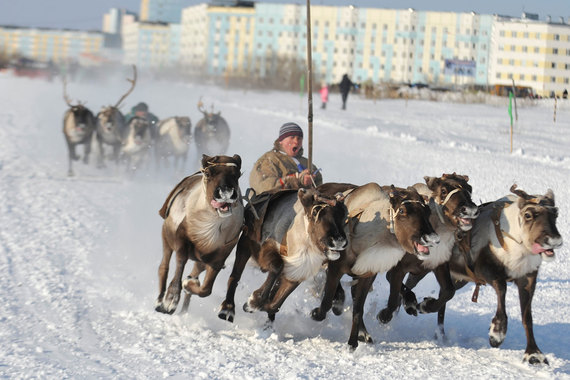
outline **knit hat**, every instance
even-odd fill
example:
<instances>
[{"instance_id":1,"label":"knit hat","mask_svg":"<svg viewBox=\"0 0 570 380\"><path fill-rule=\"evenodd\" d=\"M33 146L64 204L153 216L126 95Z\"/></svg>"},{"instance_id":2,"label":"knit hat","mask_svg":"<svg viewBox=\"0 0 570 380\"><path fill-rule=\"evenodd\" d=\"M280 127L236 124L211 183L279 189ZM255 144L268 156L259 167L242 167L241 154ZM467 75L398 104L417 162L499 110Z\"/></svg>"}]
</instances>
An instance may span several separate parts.
<instances>
[{"instance_id":1,"label":"knit hat","mask_svg":"<svg viewBox=\"0 0 570 380\"><path fill-rule=\"evenodd\" d=\"M136 112L141 111L146 112L148 111L148 107L146 103L142 102L140 102L134 107L134 111Z\"/></svg>"},{"instance_id":2,"label":"knit hat","mask_svg":"<svg viewBox=\"0 0 570 380\"><path fill-rule=\"evenodd\" d=\"M297 124L293 122L288 122L284 124L280 128L279 132L279 136L278 141L281 141L286 138L292 136L298 136L303 137L303 132L300 126Z\"/></svg>"}]
</instances>

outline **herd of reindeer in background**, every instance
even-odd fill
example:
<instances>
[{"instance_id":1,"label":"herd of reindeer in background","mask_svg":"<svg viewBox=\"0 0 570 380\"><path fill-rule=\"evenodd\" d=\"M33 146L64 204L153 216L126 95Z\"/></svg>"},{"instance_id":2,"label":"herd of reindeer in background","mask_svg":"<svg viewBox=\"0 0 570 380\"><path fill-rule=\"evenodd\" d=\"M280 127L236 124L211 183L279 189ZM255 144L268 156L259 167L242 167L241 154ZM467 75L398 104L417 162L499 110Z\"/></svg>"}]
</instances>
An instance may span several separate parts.
<instances>
[{"instance_id":1,"label":"herd of reindeer in background","mask_svg":"<svg viewBox=\"0 0 570 380\"><path fill-rule=\"evenodd\" d=\"M106 168L106 161L112 161L117 165L124 164L127 172L131 173L150 164L150 159L153 154L157 165L172 165L177 169L183 169L187 159L192 137L195 143L198 154L225 154L230 140L230 129L225 119L221 116L221 112L206 111L200 97L197 109L204 115L195 126L193 134L190 117L184 116L175 116L160 120L156 125L144 117L134 116L127 122L120 108L121 104L133 91L136 85L137 77L136 66L133 66L133 78L126 79L131 85L127 92L113 105L104 106L96 116L80 101L73 103L67 93L67 81L63 79L63 93L65 101L69 107L64 114L63 131L68 148L68 176L74 176L72 162L80 159L75 146L84 145L83 163L88 164L92 147L97 146L97 168Z\"/></svg>"},{"instance_id":2,"label":"herd of reindeer in background","mask_svg":"<svg viewBox=\"0 0 570 380\"><path fill-rule=\"evenodd\" d=\"M219 318L233 323L236 314L235 293L247 262L252 259L266 275L265 281L251 295L242 307L245 312L264 311L272 323L287 297L301 284L326 268L326 279L320 305L309 314L314 321L323 321L331 309L336 316L344 312L345 293L340 280L345 274L351 277L352 323L348 344L355 349L360 342L373 342L363 321L365 300L378 274L385 273L390 286L387 306L376 315L380 323L388 324L401 303L408 314L437 313L438 336L444 337L444 320L446 305L454 296L456 290L471 282L476 284L472 299L476 302L480 285L490 285L497 293L497 308L489 329L489 344L494 347L500 346L506 337L507 319L505 300L508 282L516 283L527 343L523 360L533 364L548 364L548 360L538 347L534 338L531 304L541 263L555 258L554 250L562 247L562 238L556 227L557 210L551 189L543 195L531 195L513 185L509 194L477 206L471 199L472 189L468 177L456 173L424 178L426 182L404 188L369 183L361 186L347 183L326 183L314 189L270 191L244 200L239 184L242 163L240 155L224 156L229 144L230 132L227 122L217 113L205 111L200 98L198 108L204 117L196 124L193 135L201 161L201 171L185 178L172 189L158 213L163 219L162 234L163 254L158 273L159 294L155 310L173 315L185 290L182 312L188 311L191 295L210 296L217 277L235 247L236 257L227 284L227 293L218 313ZM69 107L64 116L64 132L69 150L69 176L73 175L72 161L80 159L75 150L77 145L85 145L83 160L87 164L92 144L99 148L97 167L105 167L105 159L126 164L128 172L138 168L148 160L152 149L158 163L171 157L177 162L185 163L191 139L191 123L189 117L170 117L153 126L144 118L134 116L127 124L118 107L136 86L137 74L134 65L131 87L113 106L104 107L96 116L80 102L74 105L68 97L64 79L64 98ZM419 303L412 289L429 272L433 272L440 287L438 298L426 297ZM173 251L176 265L173 277L167 287L168 274ZM194 262L190 274L183 279L187 261ZM107 146L113 150L109 155L104 152Z\"/></svg>"}]
</instances>

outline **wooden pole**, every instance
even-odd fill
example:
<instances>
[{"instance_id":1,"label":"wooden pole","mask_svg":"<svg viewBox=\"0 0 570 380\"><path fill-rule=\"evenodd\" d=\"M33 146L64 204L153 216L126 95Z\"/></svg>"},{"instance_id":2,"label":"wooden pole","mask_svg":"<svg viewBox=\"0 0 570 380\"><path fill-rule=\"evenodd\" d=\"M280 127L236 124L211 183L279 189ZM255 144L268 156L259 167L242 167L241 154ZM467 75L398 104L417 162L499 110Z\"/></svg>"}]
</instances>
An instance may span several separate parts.
<instances>
[{"instance_id":1,"label":"wooden pole","mask_svg":"<svg viewBox=\"0 0 570 380\"><path fill-rule=\"evenodd\" d=\"M307 0L307 69L308 72L307 77L307 82L308 104L308 168L311 174L312 172L312 159L313 137L313 111L312 88L312 48L311 39L312 39L311 30L310 0Z\"/></svg>"}]
</instances>

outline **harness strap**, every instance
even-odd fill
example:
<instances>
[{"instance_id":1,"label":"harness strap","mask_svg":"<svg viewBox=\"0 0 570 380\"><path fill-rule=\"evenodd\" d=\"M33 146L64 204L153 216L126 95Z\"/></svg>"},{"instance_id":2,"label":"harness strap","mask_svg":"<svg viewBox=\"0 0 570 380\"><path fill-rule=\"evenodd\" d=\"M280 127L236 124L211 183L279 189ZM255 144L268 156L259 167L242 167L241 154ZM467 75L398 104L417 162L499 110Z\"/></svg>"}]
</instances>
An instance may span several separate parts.
<instances>
[{"instance_id":1,"label":"harness strap","mask_svg":"<svg viewBox=\"0 0 570 380\"><path fill-rule=\"evenodd\" d=\"M522 242L517 240L517 239L507 232L501 229L500 222L500 216L504 208L510 206L513 202L506 202L499 206L495 206L495 211L492 215L492 219L494 226L496 235L499 242L502 248L506 251L508 251L508 247L504 240L504 236L505 236L516 242L518 244L522 244Z\"/></svg>"}]
</instances>

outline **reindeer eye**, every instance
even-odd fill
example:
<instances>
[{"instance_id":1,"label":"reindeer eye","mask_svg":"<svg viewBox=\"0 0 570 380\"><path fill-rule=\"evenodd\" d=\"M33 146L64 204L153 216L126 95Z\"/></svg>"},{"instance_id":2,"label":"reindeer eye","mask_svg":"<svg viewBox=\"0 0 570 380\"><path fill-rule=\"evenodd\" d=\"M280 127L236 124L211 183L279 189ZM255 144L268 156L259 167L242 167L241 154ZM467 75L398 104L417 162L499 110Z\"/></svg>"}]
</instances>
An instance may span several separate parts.
<instances>
[{"instance_id":1,"label":"reindeer eye","mask_svg":"<svg viewBox=\"0 0 570 380\"><path fill-rule=\"evenodd\" d=\"M442 188L441 190L441 194L444 198L447 194L447 190L446 188Z\"/></svg>"},{"instance_id":2,"label":"reindeer eye","mask_svg":"<svg viewBox=\"0 0 570 380\"><path fill-rule=\"evenodd\" d=\"M398 210L398 214L400 215L404 215L406 214L406 210L405 207L400 207Z\"/></svg>"},{"instance_id":3,"label":"reindeer eye","mask_svg":"<svg viewBox=\"0 0 570 380\"><path fill-rule=\"evenodd\" d=\"M533 216L531 212L528 211L524 213L524 217L526 221L529 221L533 219Z\"/></svg>"}]
</instances>

